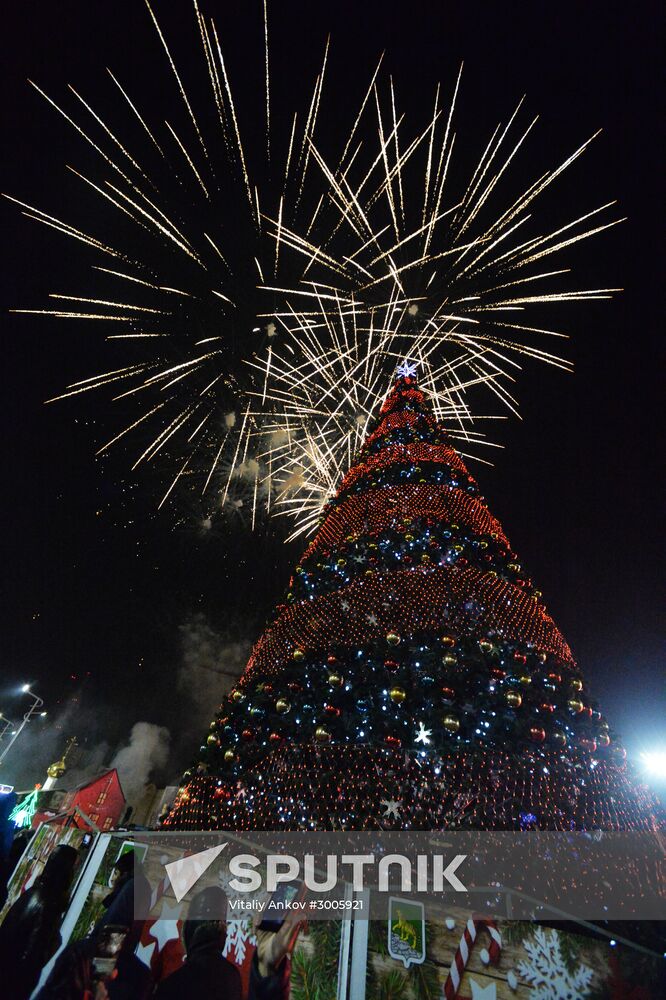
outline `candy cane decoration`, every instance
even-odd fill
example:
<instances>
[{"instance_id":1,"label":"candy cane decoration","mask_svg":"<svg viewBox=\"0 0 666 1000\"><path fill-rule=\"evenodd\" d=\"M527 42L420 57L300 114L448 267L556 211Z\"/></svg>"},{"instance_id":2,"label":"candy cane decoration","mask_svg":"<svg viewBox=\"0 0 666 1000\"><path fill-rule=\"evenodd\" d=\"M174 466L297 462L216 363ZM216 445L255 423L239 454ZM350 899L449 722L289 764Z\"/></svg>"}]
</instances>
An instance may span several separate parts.
<instances>
[{"instance_id":1,"label":"candy cane decoration","mask_svg":"<svg viewBox=\"0 0 666 1000\"><path fill-rule=\"evenodd\" d=\"M496 965L499 961L502 945L502 939L494 921L486 918L470 918L467 923L452 962L443 990L445 1000L453 1000L457 997L462 976L467 964L479 930L484 928L488 931L491 940L489 949L482 949L480 956L483 963Z\"/></svg>"}]
</instances>

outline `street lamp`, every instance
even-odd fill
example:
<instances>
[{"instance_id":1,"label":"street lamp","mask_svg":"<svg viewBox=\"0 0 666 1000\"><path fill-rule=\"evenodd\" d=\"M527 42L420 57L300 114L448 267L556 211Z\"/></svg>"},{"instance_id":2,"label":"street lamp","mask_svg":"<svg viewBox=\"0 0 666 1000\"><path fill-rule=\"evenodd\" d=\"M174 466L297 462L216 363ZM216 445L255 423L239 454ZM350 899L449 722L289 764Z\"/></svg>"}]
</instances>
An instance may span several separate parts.
<instances>
[{"instance_id":1,"label":"street lamp","mask_svg":"<svg viewBox=\"0 0 666 1000\"><path fill-rule=\"evenodd\" d=\"M33 703L25 714L20 724L16 729L4 750L0 754L0 765L13 745L20 735L25 726L43 705L43 700L30 690L30 684L24 684L21 689L22 692L29 695L33 699Z\"/></svg>"},{"instance_id":2,"label":"street lamp","mask_svg":"<svg viewBox=\"0 0 666 1000\"><path fill-rule=\"evenodd\" d=\"M641 753L644 769L650 774L660 779L666 778L666 748L659 748L651 751Z\"/></svg>"},{"instance_id":3,"label":"street lamp","mask_svg":"<svg viewBox=\"0 0 666 1000\"><path fill-rule=\"evenodd\" d=\"M8 730L12 730L17 724L10 720L0 711L0 724L2 724L2 728L0 728L0 742L3 740Z\"/></svg>"}]
</instances>

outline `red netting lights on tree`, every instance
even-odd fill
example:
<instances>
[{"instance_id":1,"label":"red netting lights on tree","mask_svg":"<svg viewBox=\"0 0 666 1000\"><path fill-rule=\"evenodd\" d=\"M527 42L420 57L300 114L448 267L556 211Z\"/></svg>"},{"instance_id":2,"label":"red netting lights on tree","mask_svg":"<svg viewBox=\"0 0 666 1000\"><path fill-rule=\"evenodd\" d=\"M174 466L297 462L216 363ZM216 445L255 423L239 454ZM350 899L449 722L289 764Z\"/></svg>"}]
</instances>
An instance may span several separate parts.
<instances>
[{"instance_id":1,"label":"red netting lights on tree","mask_svg":"<svg viewBox=\"0 0 666 1000\"><path fill-rule=\"evenodd\" d=\"M359 456L322 515L319 529L296 569L286 597L256 645L240 681L219 708L194 768L186 774L166 826L184 829L442 829L468 826L483 829L651 829L654 824L650 799L626 774L625 756L589 695L568 646L548 614L541 598L442 427L433 418L409 367L402 369Z\"/></svg>"}]
</instances>

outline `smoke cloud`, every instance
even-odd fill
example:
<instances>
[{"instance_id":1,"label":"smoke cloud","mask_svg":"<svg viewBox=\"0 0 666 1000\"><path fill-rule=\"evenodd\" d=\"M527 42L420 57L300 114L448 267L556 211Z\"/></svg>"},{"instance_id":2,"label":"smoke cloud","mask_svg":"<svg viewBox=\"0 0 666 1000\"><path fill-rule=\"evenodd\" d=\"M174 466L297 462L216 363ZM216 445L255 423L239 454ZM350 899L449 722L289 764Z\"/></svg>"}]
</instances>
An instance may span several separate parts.
<instances>
[{"instance_id":1,"label":"smoke cloud","mask_svg":"<svg viewBox=\"0 0 666 1000\"><path fill-rule=\"evenodd\" d=\"M117 769L120 781L126 796L130 800L141 792L155 771L158 771L166 765L169 756L170 742L170 734L167 728L141 721L134 724L131 731L129 743L117 752L111 762L111 766Z\"/></svg>"},{"instance_id":2,"label":"smoke cloud","mask_svg":"<svg viewBox=\"0 0 666 1000\"><path fill-rule=\"evenodd\" d=\"M243 670L251 650L251 642L243 639L233 639L214 630L203 614L196 614L180 628L183 658L178 677L178 687L186 695L193 707L192 725L198 737L207 726L222 698L234 685Z\"/></svg>"},{"instance_id":3,"label":"smoke cloud","mask_svg":"<svg viewBox=\"0 0 666 1000\"><path fill-rule=\"evenodd\" d=\"M199 743L225 694L234 686L246 664L260 624L249 617L238 619L224 631L216 630L203 613L197 613L179 626L180 657L169 676L170 698L168 690L161 691L153 708L158 724L146 721L133 722L129 703L122 706L101 699L98 690L76 688L63 705L55 707L45 719L37 718L30 722L3 764L3 780L21 790L30 790L36 782L45 780L48 766L62 756L69 738L76 735L79 744L68 756L67 771L55 786L60 789L72 789L112 766L117 768L127 798L136 798L148 781L173 783L192 760ZM143 715L146 706L137 710Z\"/></svg>"}]
</instances>

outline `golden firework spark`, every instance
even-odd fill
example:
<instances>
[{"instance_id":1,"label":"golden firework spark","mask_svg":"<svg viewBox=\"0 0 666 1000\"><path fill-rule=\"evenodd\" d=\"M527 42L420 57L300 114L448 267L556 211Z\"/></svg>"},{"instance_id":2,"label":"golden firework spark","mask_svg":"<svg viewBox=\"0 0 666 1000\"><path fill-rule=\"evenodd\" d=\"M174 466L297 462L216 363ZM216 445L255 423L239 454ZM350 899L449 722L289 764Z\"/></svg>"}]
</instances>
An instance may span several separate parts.
<instances>
[{"instance_id":1,"label":"golden firework spark","mask_svg":"<svg viewBox=\"0 0 666 1000\"><path fill-rule=\"evenodd\" d=\"M260 155L243 142L246 101L237 104L216 23L193 4L195 31L214 114L200 107L152 6L144 0L178 97L169 121L152 119L137 96L109 69L114 93L134 125L131 142L72 85L58 102L35 83L31 85L68 124L99 163L99 175L70 165L68 169L100 205L98 224L84 228L7 194L27 217L74 240L96 255L94 290L51 291L52 308L20 308L15 312L97 323L107 341L145 349L144 357L72 383L50 401L109 389L112 401L133 399L140 408L98 450L127 447L132 470L149 463L167 474L158 506L176 503L181 487L212 499L211 509L241 503L253 527L264 512L289 515L296 523L291 537L309 531L363 441L397 363L407 356L419 364L420 380L437 414L466 449L490 444L478 429L477 390L484 387L505 409L519 410L512 388L520 366L532 359L569 370L571 364L544 345L566 335L541 318L551 305L607 298L617 289L574 287L569 268L554 260L570 247L619 224L611 201L542 232L532 215L534 201L587 151L594 135L557 165L511 193L509 183L538 118L522 121L524 100L492 132L466 184L456 191L451 181L457 104L463 66L453 76L449 102L439 85L424 121L410 122L393 77L383 78L379 59L336 157L326 153L318 135L329 57L328 39L314 85L303 105L275 114L271 89L268 4L263 0L262 56L264 141ZM104 210L119 215L112 240L87 230L104 226ZM291 123L284 137L277 134L275 121ZM102 276L116 291L98 291ZM135 150L137 121L144 148Z\"/></svg>"}]
</instances>

